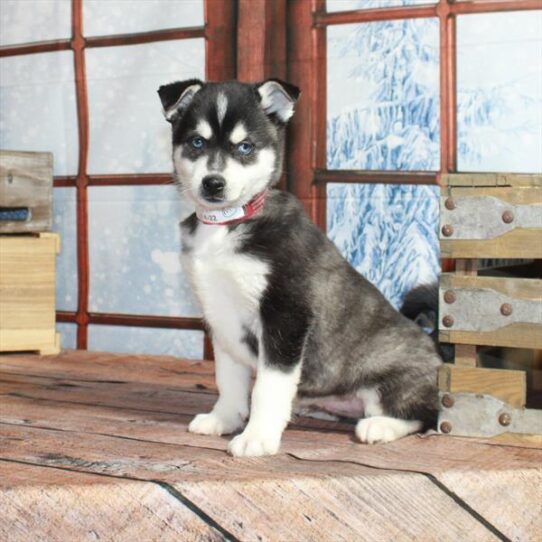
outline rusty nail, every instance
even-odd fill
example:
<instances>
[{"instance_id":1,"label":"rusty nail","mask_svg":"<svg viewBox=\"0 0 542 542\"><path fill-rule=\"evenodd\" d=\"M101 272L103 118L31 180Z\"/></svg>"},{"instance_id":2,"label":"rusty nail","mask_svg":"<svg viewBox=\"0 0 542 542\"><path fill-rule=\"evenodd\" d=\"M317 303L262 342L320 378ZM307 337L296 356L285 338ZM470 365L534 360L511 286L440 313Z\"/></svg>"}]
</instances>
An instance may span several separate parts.
<instances>
[{"instance_id":1,"label":"rusty nail","mask_svg":"<svg viewBox=\"0 0 542 542\"><path fill-rule=\"evenodd\" d=\"M500 308L500 311L503 316L508 316L512 314L513 310L513 308L511 304L507 303L503 303Z\"/></svg>"},{"instance_id":2,"label":"rusty nail","mask_svg":"<svg viewBox=\"0 0 542 542\"><path fill-rule=\"evenodd\" d=\"M452 225L446 224L441 228L442 233L445 237L449 237L453 234L454 230Z\"/></svg>"},{"instance_id":3,"label":"rusty nail","mask_svg":"<svg viewBox=\"0 0 542 542\"><path fill-rule=\"evenodd\" d=\"M440 424L440 431L443 433L447 434L451 432L452 428L451 423L447 421L445 421Z\"/></svg>"},{"instance_id":4,"label":"rusty nail","mask_svg":"<svg viewBox=\"0 0 542 542\"><path fill-rule=\"evenodd\" d=\"M498 419L500 425L505 426L506 426L510 425L511 421L511 417L510 414L506 413L501 413Z\"/></svg>"},{"instance_id":5,"label":"rusty nail","mask_svg":"<svg viewBox=\"0 0 542 542\"><path fill-rule=\"evenodd\" d=\"M445 201L445 205L446 209L450 210L454 210L456 207L454 200L450 197L448 197Z\"/></svg>"},{"instance_id":6,"label":"rusty nail","mask_svg":"<svg viewBox=\"0 0 542 542\"><path fill-rule=\"evenodd\" d=\"M511 211L507 210L505 211L504 211L502 215L502 219L504 223L509 224L514 221L514 215Z\"/></svg>"},{"instance_id":7,"label":"rusty nail","mask_svg":"<svg viewBox=\"0 0 542 542\"><path fill-rule=\"evenodd\" d=\"M453 396L449 394L444 394L441 400L442 405L447 408L451 408L454 404L455 401L454 400Z\"/></svg>"},{"instance_id":8,"label":"rusty nail","mask_svg":"<svg viewBox=\"0 0 542 542\"><path fill-rule=\"evenodd\" d=\"M449 304L451 304L455 302L456 300L456 296L453 290L447 290L444 294L444 301Z\"/></svg>"},{"instance_id":9,"label":"rusty nail","mask_svg":"<svg viewBox=\"0 0 542 542\"><path fill-rule=\"evenodd\" d=\"M444 326L448 328L453 326L454 322L454 318L450 315L447 315L443 317L442 322Z\"/></svg>"}]
</instances>

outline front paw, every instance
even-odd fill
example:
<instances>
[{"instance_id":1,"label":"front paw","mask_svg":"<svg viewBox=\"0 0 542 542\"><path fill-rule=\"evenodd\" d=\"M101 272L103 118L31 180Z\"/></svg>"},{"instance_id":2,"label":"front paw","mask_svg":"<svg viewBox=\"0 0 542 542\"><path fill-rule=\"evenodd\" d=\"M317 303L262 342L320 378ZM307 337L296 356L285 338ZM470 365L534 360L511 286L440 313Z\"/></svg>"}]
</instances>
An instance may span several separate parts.
<instances>
[{"instance_id":1,"label":"front paw","mask_svg":"<svg viewBox=\"0 0 542 542\"><path fill-rule=\"evenodd\" d=\"M245 431L231 440L228 446L228 450L231 455L235 457L251 457L276 454L280 446L280 436L271 436L251 431Z\"/></svg>"},{"instance_id":2,"label":"front paw","mask_svg":"<svg viewBox=\"0 0 542 542\"><path fill-rule=\"evenodd\" d=\"M232 433L242 427L243 421L240 416L231 418L227 418L213 412L206 414L198 414L191 422L188 427L188 431L194 433L206 435L220 435Z\"/></svg>"}]
</instances>

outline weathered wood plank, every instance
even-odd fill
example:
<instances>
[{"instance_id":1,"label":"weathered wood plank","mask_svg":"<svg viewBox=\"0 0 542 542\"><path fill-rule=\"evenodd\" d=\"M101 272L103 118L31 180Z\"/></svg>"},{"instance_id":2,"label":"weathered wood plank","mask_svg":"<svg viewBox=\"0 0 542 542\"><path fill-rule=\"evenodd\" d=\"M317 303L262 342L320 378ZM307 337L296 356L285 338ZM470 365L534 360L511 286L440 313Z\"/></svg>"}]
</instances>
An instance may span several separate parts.
<instances>
[{"instance_id":1,"label":"weathered wood plank","mask_svg":"<svg viewBox=\"0 0 542 542\"><path fill-rule=\"evenodd\" d=\"M52 225L53 154L44 152L24 152L0 150L0 202L3 207L12 208L29 208L29 220L23 222L11 220L0 221L0 233L40 232L51 231Z\"/></svg>"},{"instance_id":2,"label":"weathered wood plank","mask_svg":"<svg viewBox=\"0 0 542 542\"><path fill-rule=\"evenodd\" d=\"M202 409L211 409L217 397L213 394L202 392L198 389L188 390L151 384L105 382L97 383L66 379L51 380L46 377L35 377L0 374L0 394L22 397L66 403L93 404L121 409L130 409L146 411L167 412L174 414L185 415L195 414Z\"/></svg>"},{"instance_id":3,"label":"weathered wood plank","mask_svg":"<svg viewBox=\"0 0 542 542\"><path fill-rule=\"evenodd\" d=\"M474 187L497 187L501 186L522 187L542 187L542 175L538 174L497 173L449 173L441 175L440 180L441 186Z\"/></svg>"},{"instance_id":4,"label":"weathered wood plank","mask_svg":"<svg viewBox=\"0 0 542 542\"><path fill-rule=\"evenodd\" d=\"M348 443L342 435L337 436L337 447L296 449L295 455L303 459L334 460L350 461L375 468L384 468L401 471L422 472L435 475L448 470L464 470L493 471L538 468L542 465L542 449L537 447L505 446L492 444L487 440L473 439L434 434L426 437L411 436L383 445L362 445L352 441Z\"/></svg>"},{"instance_id":5,"label":"weathered wood plank","mask_svg":"<svg viewBox=\"0 0 542 542\"><path fill-rule=\"evenodd\" d=\"M0 351L42 350L57 351L57 336L55 332L55 261L58 242L56 233L40 236L25 235L21 236L0 236L0 259L2 267L0 275Z\"/></svg>"},{"instance_id":6,"label":"weathered wood plank","mask_svg":"<svg viewBox=\"0 0 542 542\"><path fill-rule=\"evenodd\" d=\"M424 476L416 474L387 474L359 475L357 467L352 465L349 477L328 477L318 480L306 477L289 480L260 480L256 482L233 482L226 485L221 482L202 482L195 484L181 482L173 484L195 503L241 540L286 541L306 542L319 541L367 541L392 540L409 541L426 540L453 541L469 539L474 540L498 540L495 536ZM320 464L321 469L327 469L326 464Z\"/></svg>"},{"instance_id":7,"label":"weathered wood plank","mask_svg":"<svg viewBox=\"0 0 542 542\"><path fill-rule=\"evenodd\" d=\"M542 531L542 468L525 470L514 470L483 473L472 471L468 473L453 471L439 473L438 478L447 488L451 490L504 534L511 540L539 542ZM486 491L490 486L492 491Z\"/></svg>"},{"instance_id":8,"label":"weathered wood plank","mask_svg":"<svg viewBox=\"0 0 542 542\"><path fill-rule=\"evenodd\" d=\"M216 394L199 390L171 389L163 386L128 383L90 382L78 380L7 374L0 373L0 397L27 400L39 407L49 405L68 413L72 407L88 407L99 412L107 408L128 419L133 419L138 413L162 415L170 415L173 422L185 424L197 413L210 411L216 400ZM292 422L296 427L311 429L315 431L347 431L350 435L353 431L353 423L329 421L298 417Z\"/></svg>"},{"instance_id":9,"label":"weathered wood plank","mask_svg":"<svg viewBox=\"0 0 542 542\"><path fill-rule=\"evenodd\" d=\"M440 276L439 297L439 337L441 341L452 343L542 349L542 280L493 277L474 277L445 273Z\"/></svg>"},{"instance_id":10,"label":"weathered wood plank","mask_svg":"<svg viewBox=\"0 0 542 542\"><path fill-rule=\"evenodd\" d=\"M342 462L327 461L324 466L318 461L301 461L284 454L271 457L235 459L220 451L209 448L123 439L104 435L89 435L82 432L57 431L2 424L0 428L3 437L0 459L21 461L37 465L70 469L75 471L145 480L158 480L169 483L180 482L221 481L288 480L307 477L322 478L351 476L353 466ZM376 474L373 468L360 466L359 474ZM377 474L386 474L387 469L380 469ZM208 437L217 441L219 437Z\"/></svg>"},{"instance_id":11,"label":"weathered wood plank","mask_svg":"<svg viewBox=\"0 0 542 542\"><path fill-rule=\"evenodd\" d=\"M123 480L84 473L77 473L42 467L9 463L0 461L0 539L12 542L27 542L31 540L42 540L63 542L89 540L158 540L162 541L195 540L219 541L224 539L222 535L164 489L155 483Z\"/></svg>"},{"instance_id":12,"label":"weathered wood plank","mask_svg":"<svg viewBox=\"0 0 542 542\"><path fill-rule=\"evenodd\" d=\"M167 383L169 387L195 388L197 383L198 388L206 387L212 390L216 390L214 379L214 363L207 361L186 360L169 356L129 355L80 351L65 351L56 356L51 356L44 359L34 355L0 355L0 372L6 371L11 373L40 375L67 379L71 376L79 380L160 383Z\"/></svg>"},{"instance_id":13,"label":"weathered wood plank","mask_svg":"<svg viewBox=\"0 0 542 542\"><path fill-rule=\"evenodd\" d=\"M538 468L542 463L542 450L481 444L472 441L450 440L454 437L433 437L422 439L411 437L382 446L363 445L354 441L350 434L320 434L322 442L317 448L312 440L308 440L306 431L292 429L285 432L280 456L241 461L229 457L225 451L227 439L219 437L206 437L208 445L203 447L133 440L107 435L89 435L82 432L58 431L2 424L1 431L5 437L0 456L7 459L20 459L38 464L60 466L99 473L112 474L148 479L175 480L177 476L204 479L228 477L246 479L252 477L282 477L318 472L318 467L308 468L304 462L290 463L284 454L290 454L301 459L315 459L336 462L351 461L372 468L435 474L447 469L507 470L511 469ZM337 472L337 464L326 466L324 473Z\"/></svg>"},{"instance_id":14,"label":"weathered wood plank","mask_svg":"<svg viewBox=\"0 0 542 542\"><path fill-rule=\"evenodd\" d=\"M445 364L440 367L438 375L438 384L441 391L453 393L458 392L466 392L491 395L517 408L524 408L526 401L526 373L522 371L468 367L459 367L449 364Z\"/></svg>"}]
</instances>

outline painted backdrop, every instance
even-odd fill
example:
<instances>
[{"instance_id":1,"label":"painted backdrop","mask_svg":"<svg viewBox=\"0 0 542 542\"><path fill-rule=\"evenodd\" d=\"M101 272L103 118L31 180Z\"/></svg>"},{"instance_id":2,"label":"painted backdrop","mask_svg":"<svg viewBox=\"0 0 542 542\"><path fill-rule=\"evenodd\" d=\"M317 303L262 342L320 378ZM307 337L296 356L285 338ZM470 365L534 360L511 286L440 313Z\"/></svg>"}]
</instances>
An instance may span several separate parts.
<instances>
[{"instance_id":1,"label":"painted backdrop","mask_svg":"<svg viewBox=\"0 0 542 542\"><path fill-rule=\"evenodd\" d=\"M435 170L439 163L439 36L437 19L421 19L335 26L328 29L328 75L327 164L330 169L401 170ZM467 15L458 19L458 121L459 167L461 171L542 171L542 12ZM89 191L90 307L91 311L182 316L201 315L179 265L179 217L191 210L179 201L172 186L91 187ZM163 119L156 91L160 84L181 78L203 77L205 58L203 39L196 39L87 50L86 58L90 112L90 174L171 172L169 127ZM328 185L328 234L358 271L376 284L396 307L411 287L435 280L439 270L437 234L438 195L435 186L351 185L337 183ZM0 148L47 151L55 153L55 175L76 174L78 145L72 52L63 51L0 59ZM84 26L86 35L138 32L203 24L203 0L84 0ZM65 38L70 36L70 2L63 0L1 0L0 45ZM202 332L91 325L88 347L98 350L162 353L198 358L202 357ZM75 192L73 188L54 188L54 227L62 235L63 249L58 261L57 308L74 312L77 300ZM328 0L329 11L423 3L428 0ZM75 347L74 325L60 324L64 346Z\"/></svg>"}]
</instances>

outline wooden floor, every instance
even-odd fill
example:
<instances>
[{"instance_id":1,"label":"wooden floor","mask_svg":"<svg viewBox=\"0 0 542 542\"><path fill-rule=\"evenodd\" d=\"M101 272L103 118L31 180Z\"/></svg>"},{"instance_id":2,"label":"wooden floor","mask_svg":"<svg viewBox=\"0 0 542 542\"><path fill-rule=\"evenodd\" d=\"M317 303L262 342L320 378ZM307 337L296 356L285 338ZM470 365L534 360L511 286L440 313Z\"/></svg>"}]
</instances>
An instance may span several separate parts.
<instances>
[{"instance_id":1,"label":"wooden floor","mask_svg":"<svg viewBox=\"0 0 542 542\"><path fill-rule=\"evenodd\" d=\"M351 425L297 419L285 433L280 455L254 459L233 459L225 453L227 438L190 435L185 428L194 414L211 409L215 399L212 364L173 359L78 352L67 352L58 356L4 355L0 359L0 541L180 541L219 540L276 541L439 541L542 540L542 450L530 445L500 444L443 436L413 436L387 445L369 446L354 442Z\"/></svg>"}]
</instances>

